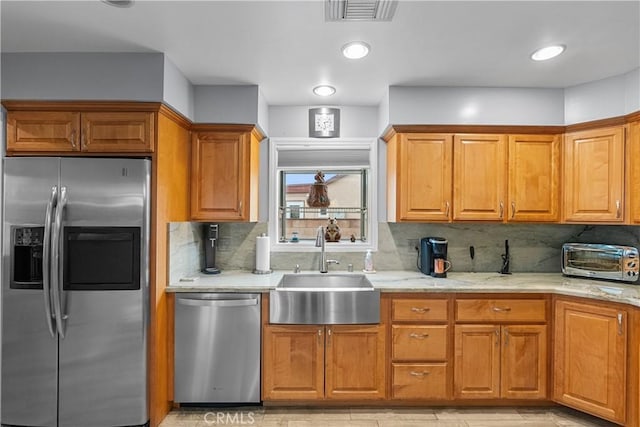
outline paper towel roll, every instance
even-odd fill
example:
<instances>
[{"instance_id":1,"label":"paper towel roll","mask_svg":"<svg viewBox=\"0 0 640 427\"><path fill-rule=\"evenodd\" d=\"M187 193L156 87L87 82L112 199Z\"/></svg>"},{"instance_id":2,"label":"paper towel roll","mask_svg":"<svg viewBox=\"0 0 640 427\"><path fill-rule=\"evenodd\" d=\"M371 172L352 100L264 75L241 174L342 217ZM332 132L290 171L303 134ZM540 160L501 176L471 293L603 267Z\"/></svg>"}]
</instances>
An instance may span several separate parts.
<instances>
[{"instance_id":1,"label":"paper towel roll","mask_svg":"<svg viewBox=\"0 0 640 427\"><path fill-rule=\"evenodd\" d=\"M256 267L255 269L256 273L266 273L270 272L270 244L269 237L263 233L262 235L256 237Z\"/></svg>"}]
</instances>

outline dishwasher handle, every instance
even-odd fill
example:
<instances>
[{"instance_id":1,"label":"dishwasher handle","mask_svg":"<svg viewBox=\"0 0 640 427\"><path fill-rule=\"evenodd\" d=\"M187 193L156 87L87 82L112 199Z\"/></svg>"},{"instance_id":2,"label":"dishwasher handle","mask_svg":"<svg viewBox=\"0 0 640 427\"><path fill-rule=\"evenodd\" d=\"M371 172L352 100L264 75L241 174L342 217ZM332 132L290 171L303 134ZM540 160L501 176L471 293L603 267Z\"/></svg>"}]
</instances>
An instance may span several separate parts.
<instances>
[{"instance_id":1,"label":"dishwasher handle","mask_svg":"<svg viewBox=\"0 0 640 427\"><path fill-rule=\"evenodd\" d=\"M258 305L259 300L257 298L247 299L200 299L182 298L178 298L176 302L180 305L194 306L207 307L234 307L253 306Z\"/></svg>"}]
</instances>

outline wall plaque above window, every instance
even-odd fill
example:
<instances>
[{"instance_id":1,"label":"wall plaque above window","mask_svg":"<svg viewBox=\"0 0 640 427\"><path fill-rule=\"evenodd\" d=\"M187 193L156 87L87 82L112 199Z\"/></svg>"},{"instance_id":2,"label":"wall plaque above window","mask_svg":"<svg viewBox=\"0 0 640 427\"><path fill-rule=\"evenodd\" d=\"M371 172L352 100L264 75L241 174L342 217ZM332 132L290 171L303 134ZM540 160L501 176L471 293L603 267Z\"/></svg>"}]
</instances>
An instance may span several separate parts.
<instances>
[{"instance_id":1,"label":"wall plaque above window","mask_svg":"<svg viewBox=\"0 0 640 427\"><path fill-rule=\"evenodd\" d=\"M309 136L319 138L332 138L340 136L340 110L336 108L321 107L319 108L315 108L309 109Z\"/></svg>"}]
</instances>

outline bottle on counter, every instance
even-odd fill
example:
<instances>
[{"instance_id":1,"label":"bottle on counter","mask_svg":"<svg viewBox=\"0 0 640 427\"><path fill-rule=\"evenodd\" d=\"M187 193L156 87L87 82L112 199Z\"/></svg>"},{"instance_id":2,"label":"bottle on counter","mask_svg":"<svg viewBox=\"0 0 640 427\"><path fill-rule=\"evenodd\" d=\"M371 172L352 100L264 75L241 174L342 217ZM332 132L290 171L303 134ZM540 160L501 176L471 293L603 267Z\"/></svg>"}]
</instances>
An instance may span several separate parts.
<instances>
[{"instance_id":1,"label":"bottle on counter","mask_svg":"<svg viewBox=\"0 0 640 427\"><path fill-rule=\"evenodd\" d=\"M373 259L373 255L371 250L369 248L366 253L364 259L364 271L367 272L373 272L374 270Z\"/></svg>"}]
</instances>

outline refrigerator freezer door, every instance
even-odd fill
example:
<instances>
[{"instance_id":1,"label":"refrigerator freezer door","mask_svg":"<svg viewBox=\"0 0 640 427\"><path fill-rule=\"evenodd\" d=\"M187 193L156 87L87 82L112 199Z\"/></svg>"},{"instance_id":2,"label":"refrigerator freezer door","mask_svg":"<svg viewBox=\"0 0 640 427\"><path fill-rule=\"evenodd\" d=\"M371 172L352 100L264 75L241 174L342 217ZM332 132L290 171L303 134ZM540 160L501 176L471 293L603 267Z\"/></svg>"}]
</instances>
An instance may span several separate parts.
<instances>
[{"instance_id":1,"label":"refrigerator freezer door","mask_svg":"<svg viewBox=\"0 0 640 427\"><path fill-rule=\"evenodd\" d=\"M146 348L148 316L148 223L149 161L137 159L88 159L64 158L61 169L61 186L66 187L68 201L64 217L63 226L141 226L141 274L140 289L135 291L106 291L102 290L62 291L62 309L67 318L64 325L65 337L60 339L59 363L59 426L101 426L142 425L148 421L146 367Z\"/></svg>"},{"instance_id":2,"label":"refrigerator freezer door","mask_svg":"<svg viewBox=\"0 0 640 427\"><path fill-rule=\"evenodd\" d=\"M50 336L45 313L43 290L30 289L10 289L12 242L12 228L17 225L43 226L46 208L53 186L58 185L59 158L6 158L4 165L4 206L2 300L2 411L1 420L2 424L29 426L55 426L57 405L57 337Z\"/></svg>"}]
</instances>

